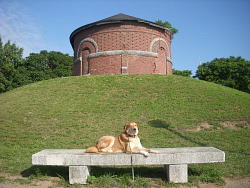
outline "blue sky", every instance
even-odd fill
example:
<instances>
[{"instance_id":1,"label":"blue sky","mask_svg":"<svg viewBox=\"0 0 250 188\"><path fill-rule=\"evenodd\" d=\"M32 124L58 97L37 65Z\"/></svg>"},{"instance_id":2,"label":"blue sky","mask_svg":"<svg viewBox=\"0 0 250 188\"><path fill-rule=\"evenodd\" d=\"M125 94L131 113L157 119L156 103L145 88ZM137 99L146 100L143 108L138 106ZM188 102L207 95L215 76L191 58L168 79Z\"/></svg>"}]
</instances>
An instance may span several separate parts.
<instances>
[{"instance_id":1,"label":"blue sky","mask_svg":"<svg viewBox=\"0 0 250 188\"><path fill-rule=\"evenodd\" d=\"M210 61L217 57L241 56L250 61L250 0L150 0L84 0L0 0L0 34L3 41L9 40L24 48L24 56L26 56L31 52L39 52L40 50L57 51L73 55L73 51L69 41L69 36L73 30L83 25L120 13L122 13L152 21L159 19L170 22L175 27L179 30L172 42L172 50L173 68L180 70L190 69L194 73L200 63Z\"/></svg>"}]
</instances>

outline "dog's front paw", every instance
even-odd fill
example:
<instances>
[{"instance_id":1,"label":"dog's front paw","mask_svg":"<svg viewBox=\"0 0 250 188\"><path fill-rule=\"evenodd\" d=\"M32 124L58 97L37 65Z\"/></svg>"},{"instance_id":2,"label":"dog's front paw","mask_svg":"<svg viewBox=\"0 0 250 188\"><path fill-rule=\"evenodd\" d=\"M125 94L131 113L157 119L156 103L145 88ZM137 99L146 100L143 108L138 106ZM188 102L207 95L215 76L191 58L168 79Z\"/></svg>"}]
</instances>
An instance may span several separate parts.
<instances>
[{"instance_id":1,"label":"dog's front paw","mask_svg":"<svg viewBox=\"0 0 250 188\"><path fill-rule=\"evenodd\" d=\"M141 153L145 156L143 157L148 157L149 155L149 153L145 151L141 151Z\"/></svg>"},{"instance_id":2,"label":"dog's front paw","mask_svg":"<svg viewBox=\"0 0 250 188\"><path fill-rule=\"evenodd\" d=\"M152 153L158 154L159 152L160 151L152 150L150 148L149 152Z\"/></svg>"}]
</instances>

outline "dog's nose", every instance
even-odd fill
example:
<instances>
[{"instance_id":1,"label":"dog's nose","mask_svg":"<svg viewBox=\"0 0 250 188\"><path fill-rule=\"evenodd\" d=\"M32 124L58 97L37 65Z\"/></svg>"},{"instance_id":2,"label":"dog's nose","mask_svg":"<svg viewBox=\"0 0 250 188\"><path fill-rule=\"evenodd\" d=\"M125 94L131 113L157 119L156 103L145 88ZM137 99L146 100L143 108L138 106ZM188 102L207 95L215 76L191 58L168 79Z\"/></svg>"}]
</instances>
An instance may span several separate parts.
<instances>
[{"instance_id":1,"label":"dog's nose","mask_svg":"<svg viewBox=\"0 0 250 188\"><path fill-rule=\"evenodd\" d=\"M133 131L136 131L136 128L133 128Z\"/></svg>"}]
</instances>

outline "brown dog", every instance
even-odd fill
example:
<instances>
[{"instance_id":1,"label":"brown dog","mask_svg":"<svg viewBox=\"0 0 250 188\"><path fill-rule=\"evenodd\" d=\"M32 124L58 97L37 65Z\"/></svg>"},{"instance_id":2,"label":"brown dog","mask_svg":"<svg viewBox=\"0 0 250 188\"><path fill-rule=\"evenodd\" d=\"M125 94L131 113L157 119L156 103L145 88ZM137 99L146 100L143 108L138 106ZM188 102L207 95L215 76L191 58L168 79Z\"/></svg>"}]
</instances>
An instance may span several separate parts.
<instances>
[{"instance_id":1,"label":"brown dog","mask_svg":"<svg viewBox=\"0 0 250 188\"><path fill-rule=\"evenodd\" d=\"M127 152L138 153L142 154L147 157L148 155L149 157L149 153L159 153L156 151L154 151L143 147L138 136L139 128L138 124L134 122L130 122L125 125L124 128L125 129L123 133L116 137L112 136L104 136L100 138L94 146L87 149L86 152L90 153L105 152Z\"/></svg>"}]
</instances>

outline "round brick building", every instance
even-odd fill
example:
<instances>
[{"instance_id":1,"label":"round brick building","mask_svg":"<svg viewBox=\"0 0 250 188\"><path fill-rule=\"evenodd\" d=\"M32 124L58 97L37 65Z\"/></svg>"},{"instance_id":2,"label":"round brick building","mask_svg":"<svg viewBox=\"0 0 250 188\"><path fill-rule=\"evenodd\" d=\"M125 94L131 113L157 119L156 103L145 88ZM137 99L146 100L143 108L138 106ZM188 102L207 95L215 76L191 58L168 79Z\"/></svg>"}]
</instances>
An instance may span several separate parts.
<instances>
[{"instance_id":1,"label":"round brick building","mask_svg":"<svg viewBox=\"0 0 250 188\"><path fill-rule=\"evenodd\" d=\"M87 75L110 74L163 74L172 75L171 48L171 40L172 36L169 30L166 28L153 22L148 21L123 14L119 14L114 16L89 24L83 26L73 31L69 38L74 51L74 56L75 60L73 66L73 75Z\"/></svg>"}]
</instances>

